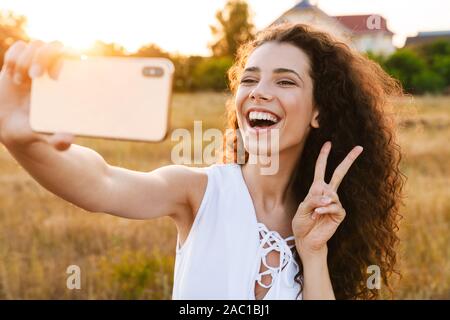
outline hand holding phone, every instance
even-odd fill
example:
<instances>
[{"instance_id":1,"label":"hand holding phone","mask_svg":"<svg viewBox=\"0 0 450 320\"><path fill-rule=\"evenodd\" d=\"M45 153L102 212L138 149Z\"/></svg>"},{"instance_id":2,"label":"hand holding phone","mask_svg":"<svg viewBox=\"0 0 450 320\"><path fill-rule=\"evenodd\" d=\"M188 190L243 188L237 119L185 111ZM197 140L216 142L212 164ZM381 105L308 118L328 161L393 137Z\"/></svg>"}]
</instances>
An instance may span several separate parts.
<instances>
[{"instance_id":1,"label":"hand holding phone","mask_svg":"<svg viewBox=\"0 0 450 320\"><path fill-rule=\"evenodd\" d=\"M62 132L58 132L54 134L38 134L31 129L29 122L31 77L38 77L46 73L55 80L61 67L60 59L64 54L64 48L61 43L57 42L46 43L37 40L29 43L22 41L16 41L5 53L3 66L0 72L0 142L5 144L17 146L23 146L36 141L43 141L53 146L58 150L65 150L69 148L74 139L73 135Z\"/></svg>"},{"instance_id":2,"label":"hand holding phone","mask_svg":"<svg viewBox=\"0 0 450 320\"><path fill-rule=\"evenodd\" d=\"M56 80L52 79L46 75L33 79L31 88L30 125L34 131L43 133L66 132L81 136L140 141L160 141L164 139L168 131L169 109L174 68L170 60L163 58L110 57L83 57L76 59L63 59L62 67Z\"/></svg>"},{"instance_id":3,"label":"hand holding phone","mask_svg":"<svg viewBox=\"0 0 450 320\"><path fill-rule=\"evenodd\" d=\"M105 112L97 124L90 121L88 126L76 127L77 123L82 123L99 114L95 110L105 110L105 103L107 99L103 96L98 100L104 104L93 104L93 108L86 118L81 117L82 121L78 122L76 118L68 118L64 110L65 105L70 104L72 115L77 105L60 93L69 93L77 99L88 98L87 92L77 90L88 87L93 82L87 75L91 74L84 68L70 75L71 68L64 68L65 61L72 60L71 67L83 61L76 62L72 59L66 59L68 55L66 49L58 42L45 43L39 40L28 43L21 41L15 42L5 53L3 66L0 75L0 142L4 143L8 142L15 145L25 145L34 141L44 141L61 151L69 148L74 139L74 134L123 139L157 141L163 136L165 124L167 130L168 109L170 98L173 69L170 62L166 62L168 72L158 79L159 87L153 84L143 90L144 81L142 76L151 75L154 69L139 69L140 74L138 82L136 73L132 74L135 80L127 83L122 80L131 78L121 77L114 79L108 78L104 74L114 75L114 69L103 69L103 78L105 83L95 83L97 88L103 85L111 89L113 82L122 84L119 90L105 91L116 98L120 94L131 98L126 101L127 110L132 113L142 107L146 98L151 99L156 98L160 100L152 106L157 105L156 110L144 110L143 121L134 124L142 129L144 121L149 126L156 121L159 125L150 135L146 132L136 130L128 131L121 135L115 130L107 132L98 129L111 128L110 124L114 117L106 117L109 113ZM34 81L33 100L33 130L30 125L30 106L32 86ZM64 83L72 82L75 86L61 86L64 82L58 82L59 77L65 69ZM125 106L112 98L111 110L120 110L117 106ZM130 63L128 58L119 62L122 68ZM84 86L74 81L78 75L80 81L85 80ZM122 121L117 126L123 128L130 127L129 123L125 125ZM159 114L159 117L144 118L150 114ZM88 101L91 105L99 96L95 95L95 99ZM128 76L132 73L129 69L125 69ZM133 99L142 104L132 104ZM47 100L53 104L42 105ZM61 92L52 97L59 88ZM59 116L63 118L58 127ZM149 107L152 101L147 100ZM70 127L64 124L70 124L75 127ZM94 66L95 73L99 71ZM141 86L135 87L136 82ZM92 95L92 88L88 92ZM112 114L117 117L117 113Z\"/></svg>"}]
</instances>

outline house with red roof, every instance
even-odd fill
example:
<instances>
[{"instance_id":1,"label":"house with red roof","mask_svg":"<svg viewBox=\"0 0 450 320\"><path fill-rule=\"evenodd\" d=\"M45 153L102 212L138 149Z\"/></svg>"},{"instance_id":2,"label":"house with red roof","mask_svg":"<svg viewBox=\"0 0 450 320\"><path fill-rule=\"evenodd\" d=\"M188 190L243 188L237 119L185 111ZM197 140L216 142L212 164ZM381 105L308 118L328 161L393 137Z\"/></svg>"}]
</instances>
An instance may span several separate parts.
<instances>
[{"instance_id":1,"label":"house with red roof","mask_svg":"<svg viewBox=\"0 0 450 320\"><path fill-rule=\"evenodd\" d=\"M369 52L382 55L388 55L396 50L392 42L393 32L388 29L386 19L379 15L374 14L335 16L330 16L320 9L317 5L311 4L309 0L302 0L275 20L271 25L285 22L300 23L311 25L317 29L325 31L331 34L336 38L346 43L350 46L361 52Z\"/></svg>"}]
</instances>

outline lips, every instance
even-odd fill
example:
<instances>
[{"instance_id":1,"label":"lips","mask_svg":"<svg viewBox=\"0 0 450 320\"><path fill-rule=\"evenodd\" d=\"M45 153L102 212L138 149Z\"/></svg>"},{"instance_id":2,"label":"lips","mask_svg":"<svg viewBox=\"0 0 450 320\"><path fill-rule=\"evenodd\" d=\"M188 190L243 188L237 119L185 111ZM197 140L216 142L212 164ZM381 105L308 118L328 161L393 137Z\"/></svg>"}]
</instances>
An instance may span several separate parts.
<instances>
[{"instance_id":1,"label":"lips","mask_svg":"<svg viewBox=\"0 0 450 320\"><path fill-rule=\"evenodd\" d=\"M261 108L252 107L247 110L246 115L246 120L250 130L251 131L255 132L263 130L268 130L276 128L279 124L281 122L282 118L275 113L267 109Z\"/></svg>"},{"instance_id":2,"label":"lips","mask_svg":"<svg viewBox=\"0 0 450 320\"><path fill-rule=\"evenodd\" d=\"M249 119L249 116L250 112L254 111L259 112L263 112L271 114L277 118L277 122L279 122L280 121L282 117L278 115L272 111L270 111L270 110L258 107L252 107L248 109L245 115L246 118Z\"/></svg>"}]
</instances>

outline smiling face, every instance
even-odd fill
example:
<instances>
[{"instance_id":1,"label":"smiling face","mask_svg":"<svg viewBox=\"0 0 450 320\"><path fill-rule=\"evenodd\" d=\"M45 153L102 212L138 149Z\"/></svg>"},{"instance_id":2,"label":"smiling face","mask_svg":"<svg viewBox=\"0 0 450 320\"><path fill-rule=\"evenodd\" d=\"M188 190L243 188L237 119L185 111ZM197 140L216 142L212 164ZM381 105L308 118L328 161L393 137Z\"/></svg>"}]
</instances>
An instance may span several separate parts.
<instances>
[{"instance_id":1,"label":"smiling face","mask_svg":"<svg viewBox=\"0 0 450 320\"><path fill-rule=\"evenodd\" d=\"M245 149L251 154L271 154L270 146L260 141L270 141L271 134L270 129L279 129L279 152L295 146L302 146L311 127L318 127L317 117L318 113L313 106L313 84L310 75L310 64L308 56L300 49L288 43L267 42L254 50L249 56L239 81L235 101L239 129L244 141Z\"/></svg>"}]
</instances>

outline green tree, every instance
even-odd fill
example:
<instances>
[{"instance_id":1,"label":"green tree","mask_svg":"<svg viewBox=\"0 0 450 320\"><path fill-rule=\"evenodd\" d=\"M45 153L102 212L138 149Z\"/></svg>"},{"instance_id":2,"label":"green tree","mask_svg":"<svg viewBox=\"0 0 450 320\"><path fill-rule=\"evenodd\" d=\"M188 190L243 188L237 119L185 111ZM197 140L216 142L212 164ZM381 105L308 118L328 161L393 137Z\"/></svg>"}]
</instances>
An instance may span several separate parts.
<instances>
[{"instance_id":1,"label":"green tree","mask_svg":"<svg viewBox=\"0 0 450 320\"><path fill-rule=\"evenodd\" d=\"M412 84L413 89L414 87L414 92L419 94L427 92L435 93L439 93L444 89L445 85L445 81L443 77L437 73L431 70L426 69L419 73L420 74L413 75L412 80L411 78Z\"/></svg>"},{"instance_id":2,"label":"green tree","mask_svg":"<svg viewBox=\"0 0 450 320\"><path fill-rule=\"evenodd\" d=\"M27 21L25 17L17 15L10 11L4 12L0 11L0 66L3 65L4 54L7 50L15 41L20 40L28 41L29 38L26 33L25 28Z\"/></svg>"},{"instance_id":3,"label":"green tree","mask_svg":"<svg viewBox=\"0 0 450 320\"><path fill-rule=\"evenodd\" d=\"M179 55L171 55L170 58L173 63L175 67L174 82L174 91L191 91L196 89L195 87L196 83L194 83L193 77L194 71L197 67L205 58L201 56L186 56L177 54Z\"/></svg>"},{"instance_id":4,"label":"green tree","mask_svg":"<svg viewBox=\"0 0 450 320\"><path fill-rule=\"evenodd\" d=\"M417 81L413 82L413 78L418 75L422 73L427 67L424 59L420 57L417 53L409 49L399 49L389 57L384 64L387 71L389 73L400 81L406 91L413 93L417 91L416 84L417 86Z\"/></svg>"},{"instance_id":5,"label":"green tree","mask_svg":"<svg viewBox=\"0 0 450 320\"><path fill-rule=\"evenodd\" d=\"M431 69L433 71L441 77L445 83L446 87L450 85L450 41L446 40L438 40L431 43L423 45L417 49L419 54L424 58Z\"/></svg>"},{"instance_id":6,"label":"green tree","mask_svg":"<svg viewBox=\"0 0 450 320\"><path fill-rule=\"evenodd\" d=\"M214 39L209 45L213 55L217 57L229 56L233 57L235 55L240 44L254 38L254 26L251 20L248 4L242 0L229 0L226 4L223 10L217 11L215 16L218 22L218 26L210 26Z\"/></svg>"},{"instance_id":7,"label":"green tree","mask_svg":"<svg viewBox=\"0 0 450 320\"><path fill-rule=\"evenodd\" d=\"M424 44L418 47L417 48L418 53L424 58L431 64L433 59L433 57L440 56L450 56L450 41L448 40L437 40L431 43Z\"/></svg>"},{"instance_id":8,"label":"green tree","mask_svg":"<svg viewBox=\"0 0 450 320\"><path fill-rule=\"evenodd\" d=\"M446 86L450 86L450 54L446 56L439 55L434 57L432 63L432 69L443 78L444 81Z\"/></svg>"},{"instance_id":9,"label":"green tree","mask_svg":"<svg viewBox=\"0 0 450 320\"><path fill-rule=\"evenodd\" d=\"M148 44L143 46L132 56L143 57L162 57L169 58L169 54L163 50L158 46L155 44Z\"/></svg>"},{"instance_id":10,"label":"green tree","mask_svg":"<svg viewBox=\"0 0 450 320\"><path fill-rule=\"evenodd\" d=\"M223 90L227 88L227 83L226 72L231 66L233 61L231 57L226 56L221 58L213 57L205 59L198 64L194 70L193 75L193 85L194 89L211 89L217 91Z\"/></svg>"},{"instance_id":11,"label":"green tree","mask_svg":"<svg viewBox=\"0 0 450 320\"><path fill-rule=\"evenodd\" d=\"M376 54L371 51L367 51L365 54L367 58L368 58L376 62L383 68L385 68L384 64L385 64L387 57L384 56L379 54Z\"/></svg>"}]
</instances>

